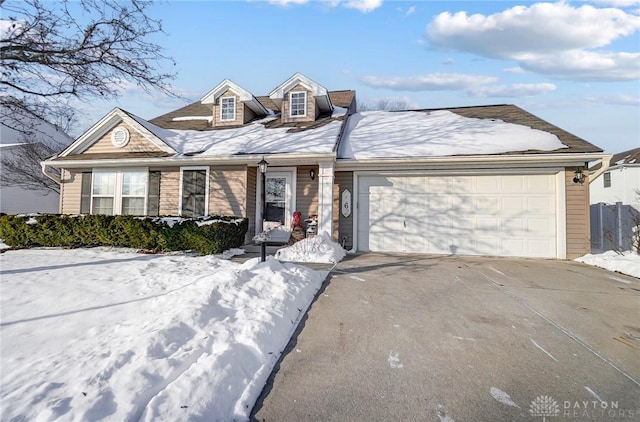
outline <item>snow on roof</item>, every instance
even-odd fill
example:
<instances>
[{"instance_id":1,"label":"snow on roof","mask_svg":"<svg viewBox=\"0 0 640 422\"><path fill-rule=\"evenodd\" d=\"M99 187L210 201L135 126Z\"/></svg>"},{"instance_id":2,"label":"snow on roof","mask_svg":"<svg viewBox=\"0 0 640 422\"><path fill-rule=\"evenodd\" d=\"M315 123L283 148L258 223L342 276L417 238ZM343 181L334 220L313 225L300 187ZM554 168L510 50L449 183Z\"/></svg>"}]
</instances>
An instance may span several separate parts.
<instances>
[{"instance_id":1,"label":"snow on roof","mask_svg":"<svg viewBox=\"0 0 640 422\"><path fill-rule=\"evenodd\" d=\"M207 131L164 129L134 115L129 114L140 124L180 154L187 154L203 151L197 156L227 156L241 154L298 153L332 153L342 124L341 120L335 120L319 127L299 131L291 132L289 127L273 128L266 128L264 124L276 118L271 116L240 127Z\"/></svg>"},{"instance_id":2,"label":"snow on roof","mask_svg":"<svg viewBox=\"0 0 640 422\"><path fill-rule=\"evenodd\" d=\"M340 147L339 158L350 159L419 157L440 156L496 154L508 152L532 150L551 151L567 147L553 134L521 125L509 123L495 119L467 118L446 110L427 112L411 112L366 111L354 114L350 118Z\"/></svg>"}]
</instances>

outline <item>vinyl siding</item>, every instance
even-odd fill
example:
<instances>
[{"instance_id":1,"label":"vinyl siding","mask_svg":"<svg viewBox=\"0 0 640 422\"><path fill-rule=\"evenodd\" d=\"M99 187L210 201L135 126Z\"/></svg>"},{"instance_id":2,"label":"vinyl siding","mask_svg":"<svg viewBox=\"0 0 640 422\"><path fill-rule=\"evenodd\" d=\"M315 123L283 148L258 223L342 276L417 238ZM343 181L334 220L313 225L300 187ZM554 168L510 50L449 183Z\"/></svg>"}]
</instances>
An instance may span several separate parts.
<instances>
[{"instance_id":1,"label":"vinyl siding","mask_svg":"<svg viewBox=\"0 0 640 422\"><path fill-rule=\"evenodd\" d=\"M334 192L334 227L336 227L338 232L336 241L342 245L343 238L346 238L344 247L348 250L353 249L353 214L355 206L355 202L353 196L353 172L336 172L334 184L337 188ZM341 211L342 199L342 193L348 189L351 194L351 200L352 212L348 217L344 217Z\"/></svg>"},{"instance_id":2,"label":"vinyl siding","mask_svg":"<svg viewBox=\"0 0 640 422\"><path fill-rule=\"evenodd\" d=\"M566 199L566 228L567 258L572 259L583 255L590 252L590 244L589 229L590 225L589 208L589 193L588 172L584 169L585 177L585 181L582 185L573 183L574 169L572 168L565 171Z\"/></svg>"},{"instance_id":3,"label":"vinyl siding","mask_svg":"<svg viewBox=\"0 0 640 422\"><path fill-rule=\"evenodd\" d=\"M209 187L209 214L212 215L236 216L243 217L247 215L247 171L245 166L235 166L234 167L214 168L210 168Z\"/></svg>"},{"instance_id":4,"label":"vinyl siding","mask_svg":"<svg viewBox=\"0 0 640 422\"><path fill-rule=\"evenodd\" d=\"M319 111L316 106L314 98L311 91L307 90L306 88L299 84L284 94L282 105L281 117L283 123L294 122L298 122L315 121ZM290 116L290 92L299 92L302 91L306 92L306 116L294 117Z\"/></svg>"},{"instance_id":5,"label":"vinyl siding","mask_svg":"<svg viewBox=\"0 0 640 422\"><path fill-rule=\"evenodd\" d=\"M242 122L244 124L248 123L256 117L256 115L246 104L242 104L243 111L244 115Z\"/></svg>"},{"instance_id":6,"label":"vinyl siding","mask_svg":"<svg viewBox=\"0 0 640 422\"><path fill-rule=\"evenodd\" d=\"M63 169L61 177L62 181L60 188L61 204L61 214L79 214L81 205L82 175L83 172L90 172L92 169L75 169L69 170Z\"/></svg>"},{"instance_id":7,"label":"vinyl siding","mask_svg":"<svg viewBox=\"0 0 640 422\"><path fill-rule=\"evenodd\" d=\"M224 93L219 96L213 106L213 126L216 127L235 126L243 124L243 118L244 104L240 102L240 97L235 93L231 90L227 89ZM235 97L235 120L221 121L221 99L224 97Z\"/></svg>"},{"instance_id":8,"label":"vinyl siding","mask_svg":"<svg viewBox=\"0 0 640 422\"><path fill-rule=\"evenodd\" d=\"M318 211L318 197L319 189L318 166L302 166L297 167L296 188L296 205L294 211L301 211L303 220L306 219L312 215L317 215ZM315 180L311 180L309 172L312 168L315 170L316 175Z\"/></svg>"},{"instance_id":9,"label":"vinyl siding","mask_svg":"<svg viewBox=\"0 0 640 422\"><path fill-rule=\"evenodd\" d=\"M179 216L179 199L180 167L171 167L173 168L151 169L149 170L161 170L160 185L159 212L161 216Z\"/></svg>"},{"instance_id":10,"label":"vinyl siding","mask_svg":"<svg viewBox=\"0 0 640 422\"><path fill-rule=\"evenodd\" d=\"M138 132L125 123L121 123L109 131L96 142L83 152L83 154L114 153L149 152L162 152L158 147L144 137ZM130 137L128 144L121 148L115 147L111 141L111 134L117 127L123 127L129 131Z\"/></svg>"}]
</instances>

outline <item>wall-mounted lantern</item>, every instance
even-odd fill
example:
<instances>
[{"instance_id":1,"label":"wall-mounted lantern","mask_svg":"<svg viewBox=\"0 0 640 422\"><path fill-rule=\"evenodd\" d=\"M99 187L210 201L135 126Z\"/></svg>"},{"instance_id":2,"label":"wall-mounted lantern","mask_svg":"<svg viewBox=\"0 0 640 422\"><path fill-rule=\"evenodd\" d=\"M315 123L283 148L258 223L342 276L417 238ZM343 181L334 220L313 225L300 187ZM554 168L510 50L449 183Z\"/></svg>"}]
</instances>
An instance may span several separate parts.
<instances>
[{"instance_id":1,"label":"wall-mounted lantern","mask_svg":"<svg viewBox=\"0 0 640 422\"><path fill-rule=\"evenodd\" d=\"M573 183L577 184L581 184L584 183L585 176L580 168L579 168L575 170L574 174Z\"/></svg>"}]
</instances>

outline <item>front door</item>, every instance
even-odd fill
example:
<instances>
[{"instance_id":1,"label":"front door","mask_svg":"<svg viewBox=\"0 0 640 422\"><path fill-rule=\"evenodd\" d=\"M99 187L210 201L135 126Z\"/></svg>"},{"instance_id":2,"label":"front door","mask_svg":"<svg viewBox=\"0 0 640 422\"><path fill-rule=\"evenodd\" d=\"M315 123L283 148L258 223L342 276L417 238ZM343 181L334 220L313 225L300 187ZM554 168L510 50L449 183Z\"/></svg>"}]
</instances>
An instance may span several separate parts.
<instances>
[{"instance_id":1,"label":"front door","mask_svg":"<svg viewBox=\"0 0 640 422\"><path fill-rule=\"evenodd\" d=\"M295 188L293 184L294 179L294 175L293 171L283 171L278 170L267 172L265 189L266 197L266 215L263 230L270 230L270 242L284 242L288 241L290 233L290 226L293 212Z\"/></svg>"}]
</instances>

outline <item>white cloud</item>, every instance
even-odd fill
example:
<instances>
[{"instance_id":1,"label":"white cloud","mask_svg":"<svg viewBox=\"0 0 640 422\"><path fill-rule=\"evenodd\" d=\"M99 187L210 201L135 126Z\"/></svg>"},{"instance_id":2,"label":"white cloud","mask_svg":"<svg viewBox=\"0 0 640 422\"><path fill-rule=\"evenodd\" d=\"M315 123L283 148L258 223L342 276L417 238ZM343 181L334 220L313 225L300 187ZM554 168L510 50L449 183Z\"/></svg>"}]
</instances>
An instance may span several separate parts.
<instances>
[{"instance_id":1,"label":"white cloud","mask_svg":"<svg viewBox=\"0 0 640 422\"><path fill-rule=\"evenodd\" d=\"M382 0L348 0L342 4L346 8L350 8L358 10L361 12L366 13L370 12L376 9L382 5Z\"/></svg>"},{"instance_id":2,"label":"white cloud","mask_svg":"<svg viewBox=\"0 0 640 422\"><path fill-rule=\"evenodd\" d=\"M445 60L441 63L444 65L451 65L455 64L455 60L451 58L449 58Z\"/></svg>"},{"instance_id":3,"label":"white cloud","mask_svg":"<svg viewBox=\"0 0 640 422\"><path fill-rule=\"evenodd\" d=\"M473 88L467 91L470 96L477 97L514 97L518 98L523 97L529 97L544 94L555 90L556 86L554 84L546 83L538 83L536 84L520 84L506 85L484 86Z\"/></svg>"},{"instance_id":4,"label":"white cloud","mask_svg":"<svg viewBox=\"0 0 640 422\"><path fill-rule=\"evenodd\" d=\"M403 77L390 77L366 76L362 78L363 83L374 88L385 88L393 90L422 91L456 90L469 89L479 85L495 82L497 78L490 76L474 75L454 73L434 73L426 75Z\"/></svg>"},{"instance_id":5,"label":"white cloud","mask_svg":"<svg viewBox=\"0 0 640 422\"><path fill-rule=\"evenodd\" d=\"M426 33L432 47L440 49L464 51L491 58L514 60L524 69L559 77L573 78L577 74L581 79L606 80L632 79L629 61L634 59L636 53L612 53L604 51L586 51L604 47L618 39L632 35L640 29L640 17L615 8L598 8L588 5L576 7L564 2L556 3L537 3L530 6L516 6L499 13L490 15L444 12L434 18L427 27ZM585 68L591 64L598 64L598 71L589 73Z\"/></svg>"},{"instance_id":6,"label":"white cloud","mask_svg":"<svg viewBox=\"0 0 640 422\"><path fill-rule=\"evenodd\" d=\"M522 54L515 57L521 67L527 70L548 75L561 79L588 81L619 81L640 79L640 53L610 52L604 52L600 53L581 50L571 50L558 54Z\"/></svg>"},{"instance_id":7,"label":"white cloud","mask_svg":"<svg viewBox=\"0 0 640 422\"><path fill-rule=\"evenodd\" d=\"M405 17L412 15L415 12L416 8L415 6L410 6L407 10L405 14Z\"/></svg>"},{"instance_id":8,"label":"white cloud","mask_svg":"<svg viewBox=\"0 0 640 422\"><path fill-rule=\"evenodd\" d=\"M515 74L525 73L525 70L518 66L515 67L505 68L502 70L506 73L510 73Z\"/></svg>"}]
</instances>

